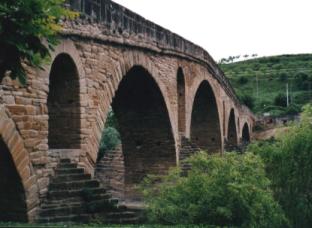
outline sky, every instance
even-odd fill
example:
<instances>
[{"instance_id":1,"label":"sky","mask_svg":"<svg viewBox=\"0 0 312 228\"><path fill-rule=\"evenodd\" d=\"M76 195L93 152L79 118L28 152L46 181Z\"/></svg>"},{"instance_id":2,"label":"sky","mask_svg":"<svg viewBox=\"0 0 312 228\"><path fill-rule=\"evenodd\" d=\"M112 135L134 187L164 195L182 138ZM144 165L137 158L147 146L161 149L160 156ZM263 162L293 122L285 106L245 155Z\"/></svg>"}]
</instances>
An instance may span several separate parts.
<instances>
[{"instance_id":1,"label":"sky","mask_svg":"<svg viewBox=\"0 0 312 228\"><path fill-rule=\"evenodd\" d=\"M208 51L213 58L217 61L222 58L230 56L258 54L258 56L266 56L284 54L312 53L312 0L113 0L146 18L170 30L199 45Z\"/></svg>"}]
</instances>

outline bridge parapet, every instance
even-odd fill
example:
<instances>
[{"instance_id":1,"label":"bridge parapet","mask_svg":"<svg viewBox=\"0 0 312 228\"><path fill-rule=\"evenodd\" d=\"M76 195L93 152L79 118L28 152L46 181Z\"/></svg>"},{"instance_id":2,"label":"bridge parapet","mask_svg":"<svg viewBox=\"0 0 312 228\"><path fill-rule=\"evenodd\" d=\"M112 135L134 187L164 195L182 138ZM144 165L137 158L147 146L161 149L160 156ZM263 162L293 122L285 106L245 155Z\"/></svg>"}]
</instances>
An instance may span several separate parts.
<instances>
[{"instance_id":1,"label":"bridge parapet","mask_svg":"<svg viewBox=\"0 0 312 228\"><path fill-rule=\"evenodd\" d=\"M105 28L110 30L112 34L115 34L137 36L146 43L147 42L151 45L163 50L179 55L187 56L206 65L212 76L216 78L227 93L239 107L240 103L236 95L234 90L222 71L206 50L199 46L168 30L150 21L122 6L109 0L69 0L68 2L71 8L82 13L81 18L88 20L92 23L97 23L105 26Z\"/></svg>"}]
</instances>

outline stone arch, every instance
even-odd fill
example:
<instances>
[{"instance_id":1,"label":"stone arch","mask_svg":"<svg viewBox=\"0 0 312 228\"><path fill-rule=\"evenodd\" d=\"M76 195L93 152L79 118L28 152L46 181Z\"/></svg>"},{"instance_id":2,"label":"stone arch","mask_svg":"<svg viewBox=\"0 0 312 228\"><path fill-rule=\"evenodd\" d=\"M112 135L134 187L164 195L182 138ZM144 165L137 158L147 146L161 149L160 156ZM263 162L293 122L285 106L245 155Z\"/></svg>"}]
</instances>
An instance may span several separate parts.
<instances>
[{"instance_id":1,"label":"stone arch","mask_svg":"<svg viewBox=\"0 0 312 228\"><path fill-rule=\"evenodd\" d=\"M202 81L197 90L194 98L192 111L191 118L191 141L197 144L200 148L208 150L210 152L220 152L222 149L222 141L218 107L215 95L213 90L210 84L207 80Z\"/></svg>"},{"instance_id":2,"label":"stone arch","mask_svg":"<svg viewBox=\"0 0 312 228\"><path fill-rule=\"evenodd\" d=\"M111 105L118 123L118 130L121 136L122 150L124 160L125 174L124 178L125 192L124 192L126 200L134 200L140 197L134 187L141 182L144 177L148 174L165 174L169 168L176 165L176 153L175 142L172 129L167 107L162 93L157 83L148 71L141 66L133 66L125 75L120 82L114 96Z\"/></svg>"},{"instance_id":3,"label":"stone arch","mask_svg":"<svg viewBox=\"0 0 312 228\"><path fill-rule=\"evenodd\" d=\"M242 143L244 144L248 144L250 141L250 133L249 126L248 126L247 122L243 125L242 134Z\"/></svg>"},{"instance_id":4,"label":"stone arch","mask_svg":"<svg viewBox=\"0 0 312 228\"><path fill-rule=\"evenodd\" d=\"M227 143L226 148L230 150L235 148L237 145L238 144L237 129L235 120L236 120L234 109L232 108L229 115L228 120L228 124L227 139Z\"/></svg>"},{"instance_id":5,"label":"stone arch","mask_svg":"<svg viewBox=\"0 0 312 228\"><path fill-rule=\"evenodd\" d=\"M39 203L37 181L27 151L24 147L23 140L17 130L13 120L6 113L5 108L0 106L0 182L1 186L0 191L0 221L16 221L21 222L34 221L36 214L36 208Z\"/></svg>"},{"instance_id":6,"label":"stone arch","mask_svg":"<svg viewBox=\"0 0 312 228\"><path fill-rule=\"evenodd\" d=\"M47 102L48 106L49 123L48 126L48 144L50 149L76 149L80 148L80 106L80 95L79 74L76 66L71 56L65 53L60 53L55 58L52 64L49 79L49 90Z\"/></svg>"},{"instance_id":7,"label":"stone arch","mask_svg":"<svg viewBox=\"0 0 312 228\"><path fill-rule=\"evenodd\" d=\"M185 99L185 80L183 71L181 67L178 68L177 77L177 89L178 107L178 129L180 134L185 134L186 124L186 119L185 114L186 116L185 109L185 104L186 106Z\"/></svg>"},{"instance_id":8,"label":"stone arch","mask_svg":"<svg viewBox=\"0 0 312 228\"><path fill-rule=\"evenodd\" d=\"M0 221L12 221L27 222L27 212L26 197L25 192L20 176L17 171L12 157L10 152L7 146L3 140L0 135L0 150L1 154L0 159L0 186L1 184L0 193Z\"/></svg>"}]
</instances>

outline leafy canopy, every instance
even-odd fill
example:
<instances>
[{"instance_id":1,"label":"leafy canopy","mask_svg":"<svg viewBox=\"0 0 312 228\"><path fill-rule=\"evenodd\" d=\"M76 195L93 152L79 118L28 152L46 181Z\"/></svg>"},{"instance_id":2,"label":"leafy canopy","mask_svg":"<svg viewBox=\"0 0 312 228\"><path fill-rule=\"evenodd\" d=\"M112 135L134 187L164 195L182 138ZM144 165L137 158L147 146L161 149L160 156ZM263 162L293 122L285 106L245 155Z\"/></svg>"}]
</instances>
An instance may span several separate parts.
<instances>
[{"instance_id":1,"label":"leafy canopy","mask_svg":"<svg viewBox=\"0 0 312 228\"><path fill-rule=\"evenodd\" d=\"M192 167L187 176L181 176L181 171L178 169L171 171L169 175L164 177L148 177L142 185L143 192L148 206L148 217L153 222L168 224L205 224L214 226L245 227L286 227L287 223L284 215L278 204L274 201L272 193L270 189L270 181L265 175L264 165L259 157L250 153L245 155L235 154L225 154L224 156L214 155L207 155L207 153L202 152L189 159Z\"/></svg>"},{"instance_id":2,"label":"leafy canopy","mask_svg":"<svg viewBox=\"0 0 312 228\"><path fill-rule=\"evenodd\" d=\"M26 84L26 77L25 70L22 63L28 64L32 66L39 67L49 57L49 53L57 43L57 34L63 27L58 23L64 18L74 19L78 14L63 7L65 0L1 0L0 3L0 81L8 70L12 79L18 78L22 84Z\"/></svg>"}]
</instances>

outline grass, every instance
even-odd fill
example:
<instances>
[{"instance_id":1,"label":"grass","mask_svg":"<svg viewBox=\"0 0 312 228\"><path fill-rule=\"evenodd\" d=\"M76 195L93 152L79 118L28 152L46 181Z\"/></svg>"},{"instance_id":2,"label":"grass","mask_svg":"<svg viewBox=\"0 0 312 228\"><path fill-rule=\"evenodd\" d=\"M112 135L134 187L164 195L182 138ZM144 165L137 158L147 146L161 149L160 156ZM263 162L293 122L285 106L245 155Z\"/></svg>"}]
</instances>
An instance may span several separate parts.
<instances>
[{"instance_id":1,"label":"grass","mask_svg":"<svg viewBox=\"0 0 312 228\"><path fill-rule=\"evenodd\" d=\"M230 80L235 90L239 97L246 95L251 96L254 102L254 106L250 109L256 113L261 114L268 111L268 107L272 107L273 112L280 108L275 109L273 106L277 106L274 103L275 98L280 94L284 95L286 100L286 86L288 83L289 91L289 95L290 103L299 107L299 109L305 104L312 102L312 54L303 54L299 55L288 55L265 57L253 59L226 64L220 64L221 69L225 72L225 74Z\"/></svg>"}]
</instances>

